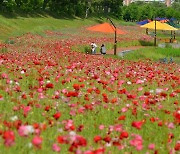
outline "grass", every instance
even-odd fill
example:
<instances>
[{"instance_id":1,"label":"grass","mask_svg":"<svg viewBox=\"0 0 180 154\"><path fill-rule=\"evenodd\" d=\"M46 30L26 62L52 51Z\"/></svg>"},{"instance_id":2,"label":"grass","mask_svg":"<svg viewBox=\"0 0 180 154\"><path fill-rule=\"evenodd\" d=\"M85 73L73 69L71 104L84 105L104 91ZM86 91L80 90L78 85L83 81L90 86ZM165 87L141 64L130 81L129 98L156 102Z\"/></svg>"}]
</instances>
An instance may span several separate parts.
<instances>
[{"instance_id":1,"label":"grass","mask_svg":"<svg viewBox=\"0 0 180 154\"><path fill-rule=\"evenodd\" d=\"M170 40L171 36L171 31L157 31L157 38L164 38L162 39L166 38L169 38ZM178 41L180 41L180 35L179 31L177 32L176 30L175 34L177 42ZM151 33L155 32L153 30L149 30L150 34ZM173 35L174 37L174 32L172 33Z\"/></svg>"},{"instance_id":2,"label":"grass","mask_svg":"<svg viewBox=\"0 0 180 154\"><path fill-rule=\"evenodd\" d=\"M117 44L117 48L120 47L141 46L139 45L146 46L145 48L139 49L128 53L123 56L123 59L131 60L136 61L144 59L150 59L154 61L159 61L160 59L167 58L169 62L170 57L171 58L172 58L174 62L179 63L180 63L180 49L175 49L168 46L165 48L161 48L152 46L152 44L153 44L152 42L146 43L148 42L144 42L142 45L142 42L137 40L133 40L135 41L124 42L126 41L118 42ZM78 45L72 47L72 50L76 51L80 51L81 52L86 53L86 51L90 52L90 50L91 50L89 45ZM114 48L114 44L112 43L106 43L106 48L107 50L111 50ZM106 57L120 58L118 56L110 55L106 55ZM96 49L99 50L99 49L100 48ZM151 45L151 46L147 46L150 45Z\"/></svg>"},{"instance_id":3,"label":"grass","mask_svg":"<svg viewBox=\"0 0 180 154\"><path fill-rule=\"evenodd\" d=\"M108 22L107 18L101 17L91 17L87 19L77 18L76 17L72 18L66 18L68 19L62 18L55 18L52 16L48 15L44 15L40 16L40 15L33 17L35 16L17 16L10 18L9 16L8 18L2 15L0 15L0 40L6 40L10 37L17 36L19 36L25 33L29 32L42 35L45 30L62 31L67 31L67 29L69 33L69 28L73 29L74 28L76 29L83 26L90 25L97 23ZM125 22L114 19L112 20L116 23L114 24L129 25L134 25L134 23L129 22Z\"/></svg>"},{"instance_id":4,"label":"grass","mask_svg":"<svg viewBox=\"0 0 180 154\"><path fill-rule=\"evenodd\" d=\"M53 16L39 17L26 17L8 18L3 17L5 16L0 15L0 31L1 35L0 36L0 40L5 40L13 36L19 36L25 33L29 32L41 34L46 30L58 30L60 31L62 29L72 27L77 28L85 25L89 25L94 23L96 22L95 19L80 19L76 18L72 19L58 19L51 17Z\"/></svg>"},{"instance_id":5,"label":"grass","mask_svg":"<svg viewBox=\"0 0 180 154\"><path fill-rule=\"evenodd\" d=\"M133 60L146 59L150 59L156 61L157 61L162 58L168 58L172 57L173 58L175 62L180 63L180 51L179 49L167 48L150 47L146 47L148 48L139 49L130 53L128 53L123 57L124 59Z\"/></svg>"}]
</instances>

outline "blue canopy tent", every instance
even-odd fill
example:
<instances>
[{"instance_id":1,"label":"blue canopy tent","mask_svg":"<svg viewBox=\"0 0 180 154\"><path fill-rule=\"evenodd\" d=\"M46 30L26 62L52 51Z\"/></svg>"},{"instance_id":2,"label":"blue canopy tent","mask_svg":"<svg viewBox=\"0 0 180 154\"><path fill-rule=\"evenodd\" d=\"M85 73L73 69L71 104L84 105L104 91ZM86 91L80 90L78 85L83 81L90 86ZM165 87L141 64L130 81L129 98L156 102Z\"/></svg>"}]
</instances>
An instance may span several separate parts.
<instances>
[{"instance_id":1,"label":"blue canopy tent","mask_svg":"<svg viewBox=\"0 0 180 154\"><path fill-rule=\"evenodd\" d=\"M178 19L174 18L171 18L168 20L172 21L176 21Z\"/></svg>"},{"instance_id":2,"label":"blue canopy tent","mask_svg":"<svg viewBox=\"0 0 180 154\"><path fill-rule=\"evenodd\" d=\"M145 20L137 22L138 25L144 25L152 21L148 19Z\"/></svg>"}]
</instances>

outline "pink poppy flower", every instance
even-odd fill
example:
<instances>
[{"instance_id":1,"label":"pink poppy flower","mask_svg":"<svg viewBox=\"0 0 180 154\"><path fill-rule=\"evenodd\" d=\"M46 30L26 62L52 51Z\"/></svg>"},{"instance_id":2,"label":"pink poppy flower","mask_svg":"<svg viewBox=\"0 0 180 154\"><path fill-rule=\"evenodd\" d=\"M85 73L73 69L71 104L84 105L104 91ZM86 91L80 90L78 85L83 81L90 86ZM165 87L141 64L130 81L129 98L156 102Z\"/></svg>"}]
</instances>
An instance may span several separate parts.
<instances>
[{"instance_id":1,"label":"pink poppy flower","mask_svg":"<svg viewBox=\"0 0 180 154\"><path fill-rule=\"evenodd\" d=\"M136 84L140 84L144 83L144 80L142 80L138 79L136 82Z\"/></svg>"},{"instance_id":2,"label":"pink poppy flower","mask_svg":"<svg viewBox=\"0 0 180 154\"><path fill-rule=\"evenodd\" d=\"M31 110L31 107L30 106L26 106L23 108L24 116L27 116L28 112L32 111Z\"/></svg>"},{"instance_id":3,"label":"pink poppy flower","mask_svg":"<svg viewBox=\"0 0 180 154\"><path fill-rule=\"evenodd\" d=\"M55 142L52 146L53 151L58 152L60 152L61 149Z\"/></svg>"},{"instance_id":4,"label":"pink poppy flower","mask_svg":"<svg viewBox=\"0 0 180 154\"><path fill-rule=\"evenodd\" d=\"M28 136L29 134L34 132L34 130L33 126L28 125L28 126L23 125L19 127L18 132L20 136Z\"/></svg>"},{"instance_id":5,"label":"pink poppy flower","mask_svg":"<svg viewBox=\"0 0 180 154\"><path fill-rule=\"evenodd\" d=\"M135 138L131 140L130 141L130 145L136 147L136 150L141 151L143 148L143 141L141 136L139 135L133 134L131 135Z\"/></svg>"},{"instance_id":6,"label":"pink poppy flower","mask_svg":"<svg viewBox=\"0 0 180 154\"><path fill-rule=\"evenodd\" d=\"M42 93L43 92L43 88L39 88L38 87L37 92Z\"/></svg>"},{"instance_id":7,"label":"pink poppy flower","mask_svg":"<svg viewBox=\"0 0 180 154\"><path fill-rule=\"evenodd\" d=\"M104 125L99 125L99 130L103 130L105 127Z\"/></svg>"},{"instance_id":8,"label":"pink poppy flower","mask_svg":"<svg viewBox=\"0 0 180 154\"><path fill-rule=\"evenodd\" d=\"M32 143L35 147L40 148L41 148L41 145L43 140L40 136L36 136L32 139Z\"/></svg>"},{"instance_id":9,"label":"pink poppy flower","mask_svg":"<svg viewBox=\"0 0 180 154\"><path fill-rule=\"evenodd\" d=\"M142 91L143 89L143 87L139 87L138 90L138 91Z\"/></svg>"},{"instance_id":10,"label":"pink poppy flower","mask_svg":"<svg viewBox=\"0 0 180 154\"><path fill-rule=\"evenodd\" d=\"M170 129L174 129L174 124L172 122L168 124L168 128Z\"/></svg>"},{"instance_id":11,"label":"pink poppy flower","mask_svg":"<svg viewBox=\"0 0 180 154\"><path fill-rule=\"evenodd\" d=\"M148 147L148 149L153 150L155 149L155 144L149 144Z\"/></svg>"},{"instance_id":12,"label":"pink poppy flower","mask_svg":"<svg viewBox=\"0 0 180 154\"><path fill-rule=\"evenodd\" d=\"M125 112L129 109L126 107L125 107L121 109L121 112Z\"/></svg>"},{"instance_id":13,"label":"pink poppy flower","mask_svg":"<svg viewBox=\"0 0 180 154\"><path fill-rule=\"evenodd\" d=\"M2 73L1 76L3 79L7 79L8 78L8 74L4 73Z\"/></svg>"}]
</instances>

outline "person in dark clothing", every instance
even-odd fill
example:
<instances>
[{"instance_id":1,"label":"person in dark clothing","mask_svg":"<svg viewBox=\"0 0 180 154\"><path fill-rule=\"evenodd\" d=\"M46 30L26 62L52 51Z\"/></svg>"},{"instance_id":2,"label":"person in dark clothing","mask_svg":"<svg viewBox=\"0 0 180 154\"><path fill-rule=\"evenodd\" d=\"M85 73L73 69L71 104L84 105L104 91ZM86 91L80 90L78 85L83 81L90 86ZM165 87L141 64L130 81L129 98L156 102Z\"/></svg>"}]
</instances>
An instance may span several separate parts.
<instances>
[{"instance_id":1,"label":"person in dark clothing","mask_svg":"<svg viewBox=\"0 0 180 154\"><path fill-rule=\"evenodd\" d=\"M102 54L106 54L106 49L104 44L101 45L100 53Z\"/></svg>"}]
</instances>

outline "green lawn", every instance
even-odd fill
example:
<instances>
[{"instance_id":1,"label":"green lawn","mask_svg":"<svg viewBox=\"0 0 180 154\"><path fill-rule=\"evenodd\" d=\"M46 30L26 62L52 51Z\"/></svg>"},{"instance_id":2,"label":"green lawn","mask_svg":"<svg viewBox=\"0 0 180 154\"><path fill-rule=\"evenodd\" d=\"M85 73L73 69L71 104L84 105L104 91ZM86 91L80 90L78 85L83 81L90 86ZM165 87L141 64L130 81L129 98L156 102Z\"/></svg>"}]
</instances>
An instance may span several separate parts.
<instances>
[{"instance_id":1,"label":"green lawn","mask_svg":"<svg viewBox=\"0 0 180 154\"><path fill-rule=\"evenodd\" d=\"M163 58L167 58L169 62L170 58L172 58L174 62L179 63L180 63L180 49L167 48L152 47L148 47L144 48L134 51L131 52L124 55L123 59L133 60L137 60L135 61L142 59L150 59L156 61L158 61Z\"/></svg>"},{"instance_id":2,"label":"green lawn","mask_svg":"<svg viewBox=\"0 0 180 154\"><path fill-rule=\"evenodd\" d=\"M78 29L77 28L87 25L92 25L97 23L106 22L107 22L107 19L103 17L92 17L87 19L75 18L55 18L51 16L47 15L38 16L34 17L24 17L20 16L9 18L0 15L0 40L5 40L9 38L9 37L22 35L23 34L29 32L41 34L46 30L50 30L59 31L66 29L69 31L69 28L73 29L74 28ZM129 22L119 21L115 19L112 20L117 24L132 26L136 24Z\"/></svg>"},{"instance_id":3,"label":"green lawn","mask_svg":"<svg viewBox=\"0 0 180 154\"><path fill-rule=\"evenodd\" d=\"M12 36L18 36L28 32L37 33L41 33L45 30L60 30L64 28L73 27L75 28L86 25L93 24L95 23L95 20L91 19L92 20L85 20L76 18L72 19L60 19L54 18L50 16L43 17L24 17L10 18L6 18L1 15L0 16L0 40L5 40Z\"/></svg>"}]
</instances>

